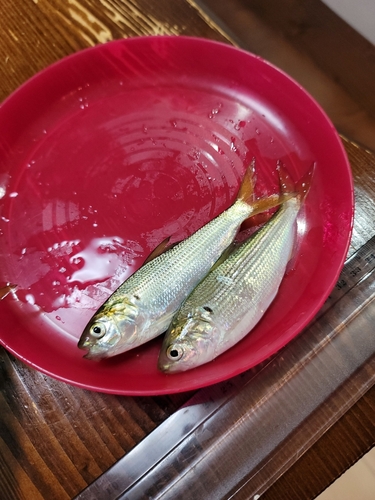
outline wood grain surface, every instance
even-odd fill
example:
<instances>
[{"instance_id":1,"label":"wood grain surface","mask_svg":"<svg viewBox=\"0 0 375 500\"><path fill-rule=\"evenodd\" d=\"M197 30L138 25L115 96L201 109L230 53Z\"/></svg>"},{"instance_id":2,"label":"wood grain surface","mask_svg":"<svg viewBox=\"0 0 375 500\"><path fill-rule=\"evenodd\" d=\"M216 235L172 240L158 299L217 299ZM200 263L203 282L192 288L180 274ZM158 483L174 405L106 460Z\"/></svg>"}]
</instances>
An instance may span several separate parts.
<instances>
[{"instance_id":1,"label":"wood grain surface","mask_svg":"<svg viewBox=\"0 0 375 500\"><path fill-rule=\"evenodd\" d=\"M105 471L173 412L188 398L189 394L159 397L120 397L81 390L50 378L28 367L8 354L2 348L0 360L0 479L2 499L60 499L71 498Z\"/></svg>"},{"instance_id":2,"label":"wood grain surface","mask_svg":"<svg viewBox=\"0 0 375 500\"><path fill-rule=\"evenodd\" d=\"M84 391L54 380L26 366L4 350L0 348L0 498L6 500L70 499L77 494L137 444L190 397L190 393L159 397L120 397ZM4 0L0 6L0 101L37 72L65 56L85 48L114 39L132 36L162 34L180 34L205 37L230 43L233 39L212 21L206 13L191 0ZM357 192L360 200L356 228L352 248L356 248L369 238L368 209L373 210L375 194L371 153L365 153L369 162L363 161L363 153L350 146L348 150L353 166ZM309 459L315 464L322 460L318 447L305 464L318 474L321 469L310 464ZM332 467L324 478L327 482L348 463L344 461L338 466ZM373 437L373 427L368 425L368 440L363 440L356 456L366 448ZM347 436L351 431L356 415L355 411L343 425ZM365 400L360 411L368 416L373 410L373 405ZM302 484L298 498L312 498L303 494ZM290 498L279 496L276 490L269 498Z\"/></svg>"},{"instance_id":3,"label":"wood grain surface","mask_svg":"<svg viewBox=\"0 0 375 500\"><path fill-rule=\"evenodd\" d=\"M120 38L145 35L180 34L205 37L223 41L227 40L225 36L207 22L207 18L190 2L183 0L119 0L33 0L27 1L18 0L0 2L0 29L2 36L0 47L0 66L2 78L0 88L0 102L21 84L40 70L67 55L88 47Z\"/></svg>"},{"instance_id":4,"label":"wood grain surface","mask_svg":"<svg viewBox=\"0 0 375 500\"><path fill-rule=\"evenodd\" d=\"M73 497L99 476L187 400L190 394L148 398L119 397L85 391L54 380L28 367L0 347L0 498L6 500L25 499L68 499ZM204 15L192 3L182 0L122 0L37 0L29 1L0 2L0 28L2 39L0 46L0 101L37 72L65 56L85 48L114 39L139 35L178 34L207 37L223 41L226 37L208 23Z\"/></svg>"},{"instance_id":5,"label":"wood grain surface","mask_svg":"<svg viewBox=\"0 0 375 500\"><path fill-rule=\"evenodd\" d=\"M375 445L375 422L372 417L375 413L375 387L373 387L324 435L324 439L319 440L309 451L301 456L297 462L274 483L262 496L262 500L292 500L313 499L361 457ZM246 487L234 499L239 500L248 500Z\"/></svg>"}]
</instances>

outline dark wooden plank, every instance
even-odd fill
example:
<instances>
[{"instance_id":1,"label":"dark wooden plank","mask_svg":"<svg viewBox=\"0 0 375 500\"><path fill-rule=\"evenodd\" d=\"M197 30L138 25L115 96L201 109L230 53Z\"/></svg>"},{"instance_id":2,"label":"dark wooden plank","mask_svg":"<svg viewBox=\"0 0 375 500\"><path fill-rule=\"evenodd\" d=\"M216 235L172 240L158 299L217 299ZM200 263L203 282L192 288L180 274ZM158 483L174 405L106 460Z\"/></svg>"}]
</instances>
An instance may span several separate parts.
<instances>
[{"instance_id":1,"label":"dark wooden plank","mask_svg":"<svg viewBox=\"0 0 375 500\"><path fill-rule=\"evenodd\" d=\"M343 88L358 101L375 117L375 47L338 16L320 0L269 0L265 2L261 0L241 0L241 3L255 13L261 19L293 44L297 49L307 53L319 66L328 75L340 83Z\"/></svg>"},{"instance_id":2,"label":"dark wooden plank","mask_svg":"<svg viewBox=\"0 0 375 500\"><path fill-rule=\"evenodd\" d=\"M295 2L288 0L275 1L239 0L200 0L215 13L238 40L239 45L271 62L283 70L301 84L322 106L340 132L349 138L375 151L375 120L373 115L375 95L373 74L375 70L374 59L375 48L318 0ZM304 24L306 31L295 29L296 23Z\"/></svg>"},{"instance_id":3,"label":"dark wooden plank","mask_svg":"<svg viewBox=\"0 0 375 500\"><path fill-rule=\"evenodd\" d=\"M105 471L171 414L188 398L190 394L180 395L175 399L167 396L151 398L129 398L89 392L61 383L25 366L2 350L0 365L0 458L7 466L3 471L2 479L12 493L3 498L27 498L27 492L34 488L39 492L42 498L71 498ZM24 478L20 483L18 476Z\"/></svg>"},{"instance_id":4,"label":"dark wooden plank","mask_svg":"<svg viewBox=\"0 0 375 500\"><path fill-rule=\"evenodd\" d=\"M333 479L338 477L375 445L375 423L373 417L375 413L375 387L374 387L354 406L305 454L262 496L262 500L309 500L315 497L331 484ZM244 500L248 498L245 488L234 497L237 500Z\"/></svg>"}]
</instances>

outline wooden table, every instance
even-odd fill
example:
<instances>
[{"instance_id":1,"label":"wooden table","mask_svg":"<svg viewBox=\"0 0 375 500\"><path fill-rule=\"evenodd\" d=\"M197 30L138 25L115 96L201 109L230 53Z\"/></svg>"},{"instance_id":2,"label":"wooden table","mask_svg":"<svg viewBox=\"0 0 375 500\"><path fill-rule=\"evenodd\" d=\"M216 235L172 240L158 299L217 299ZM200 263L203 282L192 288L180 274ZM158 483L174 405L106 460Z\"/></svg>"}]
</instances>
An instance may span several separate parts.
<instances>
[{"instance_id":1,"label":"wooden table","mask_svg":"<svg viewBox=\"0 0 375 500\"><path fill-rule=\"evenodd\" d=\"M155 397L121 397L84 391L54 380L28 367L1 348L0 355L0 493L1 499L68 499L82 493L80 498L154 498L163 491L163 498L210 498L215 485L219 494L214 498L248 498L260 493L264 499L309 499L315 496L374 444L375 376L374 356L367 359L326 400L322 401L303 419L294 425L292 434L277 442L275 448L258 464L251 464L245 447L233 456L233 448L226 450L220 443L235 445L231 416L240 424L255 405L244 397L252 387L257 371L235 381L202 394L185 394ZM121 0L35 0L27 2L18 0L4 2L0 8L1 41L0 48L0 101L38 71L63 57L86 47L118 38L148 34L180 34L204 37L231 43L230 37L192 0ZM375 187L373 176L375 156L343 138L352 167L358 196L356 220L351 252L361 247L373 234ZM215 439L201 441L187 428L178 437L176 431L183 421L179 408L186 403L191 415L194 408L212 409L208 419L216 433ZM160 456L145 458L144 451L153 440L161 438ZM350 323L354 328L370 328L373 312L371 307L359 317L365 324ZM272 363L264 365L265 383L271 383L275 372ZM215 414L224 414L227 410L228 422L213 420ZM179 443L184 445L181 456L173 457L173 451ZM173 429L173 440L163 439L163 430ZM353 303L350 297L345 306L346 314L350 316ZM265 387L257 384L257 397L261 398ZM241 412L235 405L243 395ZM365 298L371 306L372 295ZM267 474L267 481L261 473L262 468ZM222 471L226 456L229 462ZM160 434L151 433L156 428Z\"/></svg>"}]
</instances>

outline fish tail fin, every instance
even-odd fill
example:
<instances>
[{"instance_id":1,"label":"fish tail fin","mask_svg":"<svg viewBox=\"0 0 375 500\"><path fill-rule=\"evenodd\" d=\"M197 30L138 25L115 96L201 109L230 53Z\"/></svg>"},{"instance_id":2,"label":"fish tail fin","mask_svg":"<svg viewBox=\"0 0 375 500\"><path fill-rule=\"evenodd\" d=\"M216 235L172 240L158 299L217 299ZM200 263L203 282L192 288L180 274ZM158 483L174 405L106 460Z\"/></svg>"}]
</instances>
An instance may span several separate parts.
<instances>
[{"instance_id":1,"label":"fish tail fin","mask_svg":"<svg viewBox=\"0 0 375 500\"><path fill-rule=\"evenodd\" d=\"M272 194L268 196L260 198L252 202L251 207L252 205L252 211L249 217L253 217L254 216L270 210L282 204L286 201L292 197L289 193L287 194Z\"/></svg>"},{"instance_id":2,"label":"fish tail fin","mask_svg":"<svg viewBox=\"0 0 375 500\"><path fill-rule=\"evenodd\" d=\"M313 163L309 169L299 180L296 184L296 191L298 194L300 198L301 202L305 199L310 189L312 180L316 168L316 164L314 161Z\"/></svg>"},{"instance_id":3,"label":"fish tail fin","mask_svg":"<svg viewBox=\"0 0 375 500\"><path fill-rule=\"evenodd\" d=\"M249 217L268 211L282 204L291 197L291 193L272 194L255 200L254 185L255 187L255 160L254 158L245 173L237 196L237 200L240 200L246 203L253 208Z\"/></svg>"},{"instance_id":4,"label":"fish tail fin","mask_svg":"<svg viewBox=\"0 0 375 500\"><path fill-rule=\"evenodd\" d=\"M251 205L253 204L255 196L254 193L255 179L256 181L255 172L255 159L253 159L251 163L247 169L243 178L241 184L239 191L238 190L237 200L241 200Z\"/></svg>"},{"instance_id":5,"label":"fish tail fin","mask_svg":"<svg viewBox=\"0 0 375 500\"><path fill-rule=\"evenodd\" d=\"M310 188L312 179L315 169L316 164L314 162L308 171L299 179L297 183L293 182L288 171L283 163L279 160L277 167L279 177L281 193L285 196L290 195L299 197L300 203L304 200L308 193Z\"/></svg>"}]
</instances>

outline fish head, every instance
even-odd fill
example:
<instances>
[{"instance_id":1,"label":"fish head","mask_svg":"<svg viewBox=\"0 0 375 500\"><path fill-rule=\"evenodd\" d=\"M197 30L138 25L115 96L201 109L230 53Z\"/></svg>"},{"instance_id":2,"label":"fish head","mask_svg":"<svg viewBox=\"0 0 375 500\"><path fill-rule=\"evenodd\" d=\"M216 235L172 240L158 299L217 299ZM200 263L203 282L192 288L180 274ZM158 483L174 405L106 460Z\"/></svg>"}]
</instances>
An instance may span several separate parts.
<instances>
[{"instance_id":1,"label":"fish head","mask_svg":"<svg viewBox=\"0 0 375 500\"><path fill-rule=\"evenodd\" d=\"M88 359L98 359L113 356L131 349L137 334L137 319L139 312L137 306L127 301L121 300L121 301L102 306L96 314L92 318L86 326L82 334L78 343L78 347L83 350L87 350L87 354L84 357Z\"/></svg>"},{"instance_id":2,"label":"fish head","mask_svg":"<svg viewBox=\"0 0 375 500\"><path fill-rule=\"evenodd\" d=\"M197 367L213 359L215 348L215 335L216 327L207 314L202 308L197 308L189 317L181 319L177 318L171 325L165 336L159 356L158 367L163 372L170 373L184 371Z\"/></svg>"}]
</instances>

